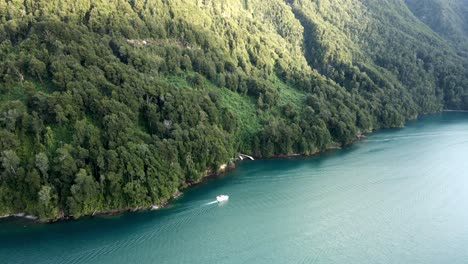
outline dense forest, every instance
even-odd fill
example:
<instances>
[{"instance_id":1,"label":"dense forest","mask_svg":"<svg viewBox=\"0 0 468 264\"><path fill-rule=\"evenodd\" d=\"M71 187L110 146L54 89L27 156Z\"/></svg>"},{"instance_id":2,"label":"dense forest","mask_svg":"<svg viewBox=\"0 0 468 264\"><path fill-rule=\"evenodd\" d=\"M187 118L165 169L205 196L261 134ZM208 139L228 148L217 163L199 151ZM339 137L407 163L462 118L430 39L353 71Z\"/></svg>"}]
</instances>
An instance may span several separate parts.
<instances>
[{"instance_id":1,"label":"dense forest","mask_svg":"<svg viewBox=\"0 0 468 264\"><path fill-rule=\"evenodd\" d=\"M443 109L468 109L468 57L464 43L467 33L466 10L451 6L439 14L440 21L427 21L426 16L434 17L442 0L411 1L385 0L217 0L0 0L0 216L21 212L37 215L43 220L85 215L108 210L144 207L164 202L180 189L217 170L239 152L261 157L296 154L308 155L353 142L359 134L381 128L398 127L419 114L437 112ZM465 8L466 0L448 1Z\"/></svg>"},{"instance_id":2,"label":"dense forest","mask_svg":"<svg viewBox=\"0 0 468 264\"><path fill-rule=\"evenodd\" d=\"M415 16L416 16L424 23L441 36L454 44L460 54L466 58L468 54L468 0L405 0L409 8Z\"/></svg>"}]
</instances>

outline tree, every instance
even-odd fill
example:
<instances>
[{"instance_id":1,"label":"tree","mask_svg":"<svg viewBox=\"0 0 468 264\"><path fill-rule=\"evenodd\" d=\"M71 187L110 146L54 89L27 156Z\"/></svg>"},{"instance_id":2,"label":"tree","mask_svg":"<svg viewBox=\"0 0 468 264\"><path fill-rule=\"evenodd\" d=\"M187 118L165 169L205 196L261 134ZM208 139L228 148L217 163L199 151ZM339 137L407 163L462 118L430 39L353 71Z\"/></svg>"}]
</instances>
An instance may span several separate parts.
<instances>
[{"instance_id":1,"label":"tree","mask_svg":"<svg viewBox=\"0 0 468 264\"><path fill-rule=\"evenodd\" d=\"M29 72L32 76L38 78L42 83L42 79L45 77L46 71L46 64L39 60L34 57L32 57L29 62L28 65L28 70Z\"/></svg>"},{"instance_id":2,"label":"tree","mask_svg":"<svg viewBox=\"0 0 468 264\"><path fill-rule=\"evenodd\" d=\"M49 161L47 155L43 152L40 153L36 154L35 159L35 164L41 173L44 179L48 179Z\"/></svg>"},{"instance_id":3,"label":"tree","mask_svg":"<svg viewBox=\"0 0 468 264\"><path fill-rule=\"evenodd\" d=\"M78 217L84 214L89 214L96 210L99 210L101 206L101 198L98 184L91 175L88 174L85 169L80 169L75 178L75 184L71 188L71 195L68 199L67 203L70 214L74 216L74 217Z\"/></svg>"},{"instance_id":4,"label":"tree","mask_svg":"<svg viewBox=\"0 0 468 264\"><path fill-rule=\"evenodd\" d=\"M14 176L17 174L17 170L20 163L20 159L19 158L13 150L6 150L2 152L1 157L1 162L2 166L4 169L3 176Z\"/></svg>"},{"instance_id":5,"label":"tree","mask_svg":"<svg viewBox=\"0 0 468 264\"><path fill-rule=\"evenodd\" d=\"M50 186L42 186L40 191L38 193L38 198L41 205L45 208L49 207L50 204L52 199L52 187Z\"/></svg>"}]
</instances>

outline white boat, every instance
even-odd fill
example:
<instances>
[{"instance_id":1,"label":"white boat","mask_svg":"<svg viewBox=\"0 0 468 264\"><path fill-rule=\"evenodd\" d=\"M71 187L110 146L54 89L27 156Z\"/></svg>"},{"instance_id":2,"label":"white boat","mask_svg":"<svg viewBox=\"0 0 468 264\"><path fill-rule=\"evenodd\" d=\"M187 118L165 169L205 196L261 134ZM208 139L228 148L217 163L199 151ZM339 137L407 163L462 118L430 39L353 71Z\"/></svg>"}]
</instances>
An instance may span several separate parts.
<instances>
[{"instance_id":1,"label":"white boat","mask_svg":"<svg viewBox=\"0 0 468 264\"><path fill-rule=\"evenodd\" d=\"M219 202L223 202L228 200L229 198L229 196L227 195L218 195L216 198L217 201Z\"/></svg>"}]
</instances>

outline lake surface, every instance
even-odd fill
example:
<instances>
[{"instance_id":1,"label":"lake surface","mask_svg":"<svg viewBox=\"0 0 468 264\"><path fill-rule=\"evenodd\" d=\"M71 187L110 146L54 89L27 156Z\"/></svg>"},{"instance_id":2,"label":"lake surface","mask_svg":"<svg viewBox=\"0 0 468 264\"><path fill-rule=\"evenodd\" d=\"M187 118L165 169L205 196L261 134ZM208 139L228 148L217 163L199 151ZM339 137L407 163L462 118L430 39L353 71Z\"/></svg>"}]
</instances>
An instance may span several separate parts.
<instances>
[{"instance_id":1,"label":"lake surface","mask_svg":"<svg viewBox=\"0 0 468 264\"><path fill-rule=\"evenodd\" d=\"M350 147L309 158L249 161L242 162L235 171L192 188L167 208L158 211L131 213L118 216L96 217L52 224L35 224L25 220L11 219L0 220L0 263L197 263L426 263L468 263L468 113L446 113L425 117L409 122L404 129L384 130L373 134L366 140ZM231 199L224 204L213 203L217 194L229 194Z\"/></svg>"}]
</instances>

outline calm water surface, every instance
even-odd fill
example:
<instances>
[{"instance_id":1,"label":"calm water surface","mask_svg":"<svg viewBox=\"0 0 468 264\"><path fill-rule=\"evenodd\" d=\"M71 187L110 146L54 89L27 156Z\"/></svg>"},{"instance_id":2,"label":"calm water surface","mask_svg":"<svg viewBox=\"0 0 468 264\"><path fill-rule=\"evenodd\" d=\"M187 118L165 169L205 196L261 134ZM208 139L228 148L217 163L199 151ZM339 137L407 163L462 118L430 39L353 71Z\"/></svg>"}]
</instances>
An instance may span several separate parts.
<instances>
[{"instance_id":1,"label":"calm water surface","mask_svg":"<svg viewBox=\"0 0 468 264\"><path fill-rule=\"evenodd\" d=\"M403 129L382 131L371 135L367 140L345 149L309 158L242 162L237 170L191 189L169 207L158 211L134 213L111 217L98 217L47 225L35 224L24 220L10 219L0 221L0 263L254 263L468 263L468 113L446 113L439 115L427 116L411 122ZM222 205L211 203L216 195L221 193L230 195L230 200Z\"/></svg>"}]
</instances>

